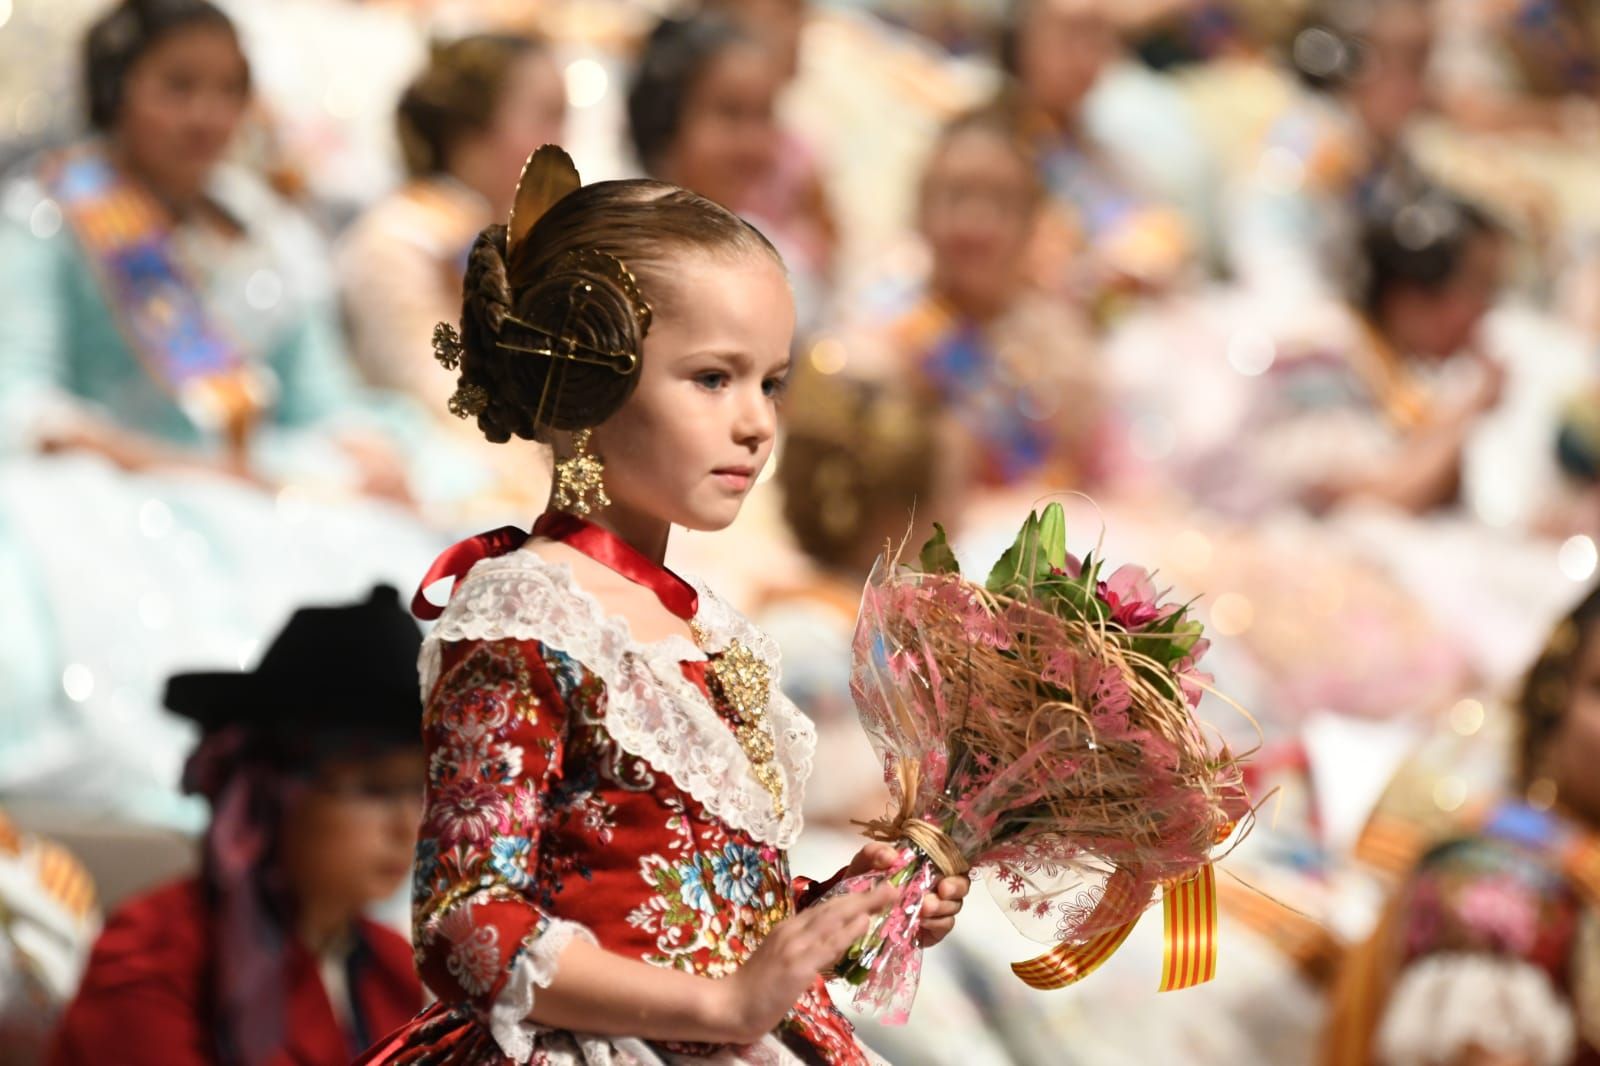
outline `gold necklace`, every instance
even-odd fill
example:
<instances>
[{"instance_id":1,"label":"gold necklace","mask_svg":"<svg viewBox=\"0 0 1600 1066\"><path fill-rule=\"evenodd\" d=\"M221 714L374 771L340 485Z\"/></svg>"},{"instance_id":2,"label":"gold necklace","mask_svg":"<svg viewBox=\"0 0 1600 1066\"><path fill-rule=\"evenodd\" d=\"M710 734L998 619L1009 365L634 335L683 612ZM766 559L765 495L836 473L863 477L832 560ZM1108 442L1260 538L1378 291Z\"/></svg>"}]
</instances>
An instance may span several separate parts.
<instances>
[{"instance_id":1,"label":"gold necklace","mask_svg":"<svg viewBox=\"0 0 1600 1066\"><path fill-rule=\"evenodd\" d=\"M771 669L762 658L735 639L708 666L708 678L737 717L733 732L750 763L754 777L771 795L775 814L781 819L786 812L783 780L775 761L775 734L766 716L771 688ZM706 631L697 620L691 619L689 623L698 643L704 650L707 643Z\"/></svg>"}]
</instances>

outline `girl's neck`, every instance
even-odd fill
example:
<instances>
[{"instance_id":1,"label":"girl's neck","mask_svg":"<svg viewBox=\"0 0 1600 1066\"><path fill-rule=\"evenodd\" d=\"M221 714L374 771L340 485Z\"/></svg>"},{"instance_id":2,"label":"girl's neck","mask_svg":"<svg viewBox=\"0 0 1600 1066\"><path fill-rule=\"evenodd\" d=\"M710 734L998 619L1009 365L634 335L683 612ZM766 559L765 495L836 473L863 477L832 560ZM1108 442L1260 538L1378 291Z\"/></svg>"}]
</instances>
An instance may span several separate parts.
<instances>
[{"instance_id":1,"label":"girl's neck","mask_svg":"<svg viewBox=\"0 0 1600 1066\"><path fill-rule=\"evenodd\" d=\"M980 291L963 291L961 287L951 284L936 274L930 286L931 293L936 302L959 319L981 326L986 326L1003 316L1009 307L1015 293L1001 290Z\"/></svg>"},{"instance_id":2,"label":"girl's neck","mask_svg":"<svg viewBox=\"0 0 1600 1066\"><path fill-rule=\"evenodd\" d=\"M353 926L357 916L344 906L324 906L302 903L296 916L296 931L303 946L313 955L320 958L347 949Z\"/></svg>"},{"instance_id":3,"label":"girl's neck","mask_svg":"<svg viewBox=\"0 0 1600 1066\"><path fill-rule=\"evenodd\" d=\"M590 523L617 536L647 559L658 565L664 565L671 525L659 517L615 503L585 517ZM553 496L546 510L556 510Z\"/></svg>"},{"instance_id":4,"label":"girl's neck","mask_svg":"<svg viewBox=\"0 0 1600 1066\"><path fill-rule=\"evenodd\" d=\"M107 154L115 168L125 177L143 186L177 221L189 218L200 212L205 206L205 191L203 186L177 187L171 182L166 182L139 165L133 156L117 138L111 138L107 143Z\"/></svg>"}]
</instances>

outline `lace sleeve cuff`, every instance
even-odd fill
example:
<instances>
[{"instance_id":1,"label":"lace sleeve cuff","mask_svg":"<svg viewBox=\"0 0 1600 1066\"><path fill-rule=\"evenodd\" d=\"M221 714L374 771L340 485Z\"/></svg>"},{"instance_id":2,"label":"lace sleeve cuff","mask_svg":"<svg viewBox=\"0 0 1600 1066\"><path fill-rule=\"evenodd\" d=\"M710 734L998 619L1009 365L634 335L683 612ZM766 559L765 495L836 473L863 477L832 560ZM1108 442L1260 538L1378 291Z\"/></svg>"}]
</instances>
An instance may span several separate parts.
<instances>
[{"instance_id":1,"label":"lace sleeve cuff","mask_svg":"<svg viewBox=\"0 0 1600 1066\"><path fill-rule=\"evenodd\" d=\"M1416 1066L1455 1061L1471 1047L1511 1057L1524 1056L1536 1066L1560 1066L1571 1061L1575 1045L1574 1021L1568 1004L1562 999L1543 970L1518 959L1468 953L1443 953L1423 958L1404 969L1390 997L1377 1036L1377 1059L1381 1066Z\"/></svg>"},{"instance_id":2,"label":"lace sleeve cuff","mask_svg":"<svg viewBox=\"0 0 1600 1066\"><path fill-rule=\"evenodd\" d=\"M527 1062L533 1053L536 1036L542 1027L531 1021L530 1015L534 1005L536 988L547 988L554 979L560 955L574 939L597 943L591 931L585 925L560 919L549 918L523 940L513 961L508 978L490 1008L489 1024L492 1036L504 1054L517 1064Z\"/></svg>"}]
</instances>

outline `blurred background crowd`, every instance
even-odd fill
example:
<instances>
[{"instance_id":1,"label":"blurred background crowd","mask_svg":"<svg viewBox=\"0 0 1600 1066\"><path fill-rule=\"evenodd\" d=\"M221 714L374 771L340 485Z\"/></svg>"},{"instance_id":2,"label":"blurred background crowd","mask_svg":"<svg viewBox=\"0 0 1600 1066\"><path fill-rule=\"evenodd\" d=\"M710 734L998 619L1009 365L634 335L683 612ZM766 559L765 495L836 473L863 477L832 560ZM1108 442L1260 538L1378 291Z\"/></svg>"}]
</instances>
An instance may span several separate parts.
<instances>
[{"instance_id":1,"label":"blurred background crowd","mask_svg":"<svg viewBox=\"0 0 1600 1066\"><path fill-rule=\"evenodd\" d=\"M691 188L744 214L783 251L801 321L779 459L730 533L678 535L668 562L703 576L778 638L786 686L823 734L796 870L831 870L855 849L851 819L880 813L881 780L848 702L849 639L860 585L884 544L941 521L970 566L996 558L1030 505L1063 499L1073 550L1152 565L1207 621L1216 685L1251 713L1208 699L1205 710L1237 749L1253 747L1258 823L1223 875L1221 958L1213 985L1159 998L1157 921L1083 986L1032 994L1006 971L1036 951L980 893L928 967L909 1027L863 1031L897 1063L1287 1064L1329 1061L1351 973L1432 841L1481 827L1498 796L1600 831L1576 784L1600 758L1600 723L1575 732L1593 606L1572 616L1600 562L1600 7L1580 0L220 0L226 19L175 0L0 0L0 803L13 824L0 843L0 1061L38 1062L105 914L137 892L196 867L210 809L179 782L198 727L164 707L171 674L252 669L297 606L363 600L377 582L409 590L440 548L464 535L540 513L550 464L534 444L489 445L447 408L455 382L432 358L433 325L457 319L465 256L479 228L506 216L522 159L541 142L566 145L586 181L647 173ZM1399 1023L1383 1030L1388 1063L1585 1063L1600 1050L1600 934L1584 891L1544 869L1532 844L1478 881L1476 946L1539 941L1557 1003L1543 1058L1429 1058ZM1531 1001L1491 988L1476 1015L1533 1026ZM1537 693L1524 675L1564 654Z\"/></svg>"}]
</instances>

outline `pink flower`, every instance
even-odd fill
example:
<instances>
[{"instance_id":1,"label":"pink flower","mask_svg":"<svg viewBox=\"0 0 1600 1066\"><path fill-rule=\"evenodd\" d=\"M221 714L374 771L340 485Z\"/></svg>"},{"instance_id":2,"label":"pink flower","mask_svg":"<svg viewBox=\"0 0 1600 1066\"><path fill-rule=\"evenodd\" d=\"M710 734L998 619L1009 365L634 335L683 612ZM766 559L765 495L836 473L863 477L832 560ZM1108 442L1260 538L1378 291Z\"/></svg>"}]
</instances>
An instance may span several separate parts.
<instances>
[{"instance_id":1,"label":"pink flower","mask_svg":"<svg viewBox=\"0 0 1600 1066\"><path fill-rule=\"evenodd\" d=\"M1050 574L1057 576L1066 576L1073 579L1078 579L1082 573L1082 561L1075 556L1068 554L1065 560L1065 568L1050 567Z\"/></svg>"},{"instance_id":2,"label":"pink flower","mask_svg":"<svg viewBox=\"0 0 1600 1066\"><path fill-rule=\"evenodd\" d=\"M1069 689L1074 688L1078 666L1078 659L1068 647L1055 647L1050 650L1040 676L1046 683Z\"/></svg>"},{"instance_id":3,"label":"pink flower","mask_svg":"<svg viewBox=\"0 0 1600 1066\"><path fill-rule=\"evenodd\" d=\"M1203 645L1208 645L1207 641L1202 640L1196 644L1196 650L1172 666L1180 688L1191 707L1198 707L1206 691L1215 680L1212 674L1198 670L1195 665L1199 654L1204 651Z\"/></svg>"},{"instance_id":4,"label":"pink flower","mask_svg":"<svg viewBox=\"0 0 1600 1066\"><path fill-rule=\"evenodd\" d=\"M1011 647L1011 635L1004 619L989 613L981 603L973 603L963 619L963 629L966 639L975 644L1003 650Z\"/></svg>"},{"instance_id":5,"label":"pink flower","mask_svg":"<svg viewBox=\"0 0 1600 1066\"><path fill-rule=\"evenodd\" d=\"M1157 602L1158 594L1147 571L1140 567L1129 564L1121 567L1097 586L1097 595L1111 608L1113 621L1130 631L1138 630L1164 617L1163 609Z\"/></svg>"},{"instance_id":6,"label":"pink flower","mask_svg":"<svg viewBox=\"0 0 1600 1066\"><path fill-rule=\"evenodd\" d=\"M1089 692L1088 703L1093 709L1102 714L1125 716L1132 704L1132 695L1125 678L1120 671L1114 668L1099 668L1091 686L1086 686Z\"/></svg>"},{"instance_id":7,"label":"pink flower","mask_svg":"<svg viewBox=\"0 0 1600 1066\"><path fill-rule=\"evenodd\" d=\"M430 821L439 833L443 846L449 847L461 842L487 846L496 834L504 833L509 827L509 808L498 790L484 782L470 779L462 779L453 783L438 794L430 813Z\"/></svg>"},{"instance_id":8,"label":"pink flower","mask_svg":"<svg viewBox=\"0 0 1600 1066\"><path fill-rule=\"evenodd\" d=\"M523 782L513 790L510 800L510 816L516 824L524 826L532 825L538 819L540 804L538 790L531 782Z\"/></svg>"},{"instance_id":9,"label":"pink flower","mask_svg":"<svg viewBox=\"0 0 1600 1066\"><path fill-rule=\"evenodd\" d=\"M903 683L909 678L918 675L919 660L916 655L909 649L902 648L890 655L887 662L888 670L895 681Z\"/></svg>"}]
</instances>

